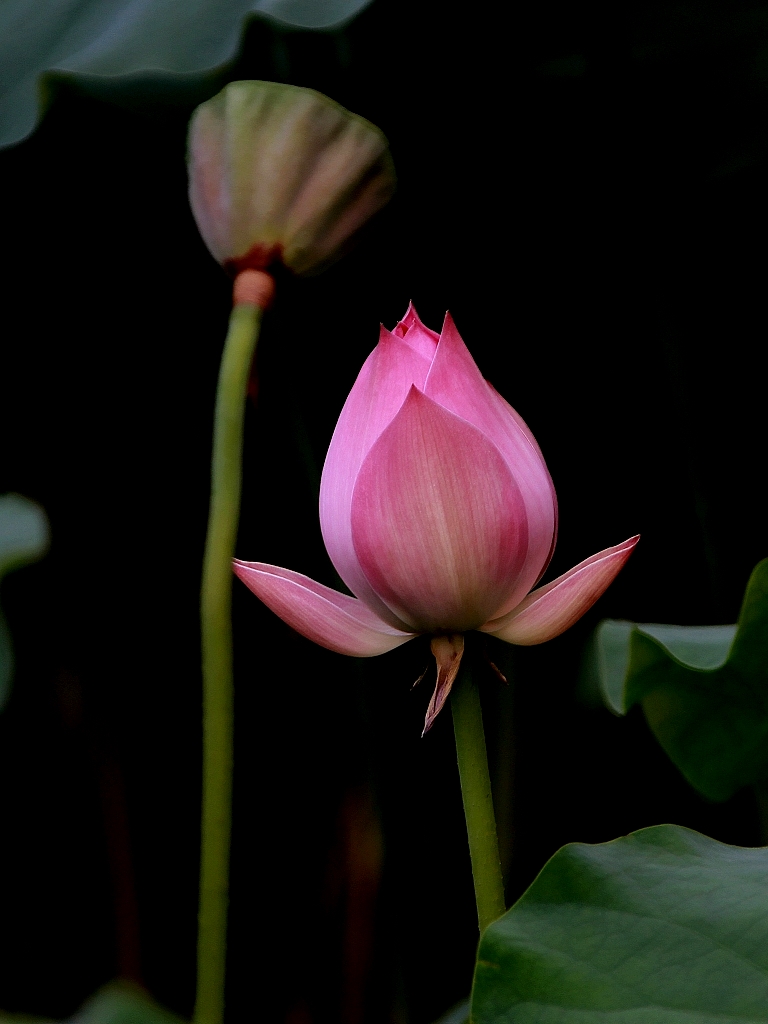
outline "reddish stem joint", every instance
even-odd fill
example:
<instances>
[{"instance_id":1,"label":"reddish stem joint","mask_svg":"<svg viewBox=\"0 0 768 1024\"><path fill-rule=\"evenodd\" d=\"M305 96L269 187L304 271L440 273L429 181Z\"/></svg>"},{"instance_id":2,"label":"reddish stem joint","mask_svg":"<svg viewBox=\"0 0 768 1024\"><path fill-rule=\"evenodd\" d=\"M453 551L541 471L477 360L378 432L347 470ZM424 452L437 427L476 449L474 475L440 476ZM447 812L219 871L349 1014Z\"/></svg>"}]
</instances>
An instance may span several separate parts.
<instances>
[{"instance_id":1,"label":"reddish stem joint","mask_svg":"<svg viewBox=\"0 0 768 1024\"><path fill-rule=\"evenodd\" d=\"M256 306L263 310L267 310L271 304L274 296L275 286L274 278L268 273L262 270L246 269L239 273L235 279L233 287L233 305L247 304Z\"/></svg>"}]
</instances>

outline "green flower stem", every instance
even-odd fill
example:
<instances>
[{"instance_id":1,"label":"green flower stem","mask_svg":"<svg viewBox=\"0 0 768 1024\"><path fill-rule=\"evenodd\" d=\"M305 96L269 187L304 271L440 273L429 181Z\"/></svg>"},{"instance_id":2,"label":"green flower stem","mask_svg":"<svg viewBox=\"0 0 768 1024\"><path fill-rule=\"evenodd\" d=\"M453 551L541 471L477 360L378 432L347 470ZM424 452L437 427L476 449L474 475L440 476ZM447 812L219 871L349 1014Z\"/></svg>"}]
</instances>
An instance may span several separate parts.
<instances>
[{"instance_id":1,"label":"green flower stem","mask_svg":"<svg viewBox=\"0 0 768 1024\"><path fill-rule=\"evenodd\" d=\"M221 365L216 402L212 463L212 485L202 584L201 605L203 685L203 781L197 991L193 1024L223 1024L224 1010L233 752L233 682L231 604L232 574L231 564L237 535L241 490L243 427L248 379L261 323L262 310L253 304L240 304L233 307Z\"/></svg>"},{"instance_id":2,"label":"green flower stem","mask_svg":"<svg viewBox=\"0 0 768 1024\"><path fill-rule=\"evenodd\" d=\"M451 694L451 704L463 803L467 828L480 932L505 912L504 891L488 765L479 691L472 675L467 651Z\"/></svg>"}]
</instances>

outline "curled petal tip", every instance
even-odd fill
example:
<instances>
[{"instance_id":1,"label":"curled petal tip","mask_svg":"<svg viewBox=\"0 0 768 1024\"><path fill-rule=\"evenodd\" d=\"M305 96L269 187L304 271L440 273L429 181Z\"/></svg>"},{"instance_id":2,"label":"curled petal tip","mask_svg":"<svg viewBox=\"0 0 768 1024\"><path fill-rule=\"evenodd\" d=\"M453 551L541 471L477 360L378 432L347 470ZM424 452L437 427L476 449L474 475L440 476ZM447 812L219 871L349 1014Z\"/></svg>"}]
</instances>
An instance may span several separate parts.
<instances>
[{"instance_id":1,"label":"curled petal tip","mask_svg":"<svg viewBox=\"0 0 768 1024\"><path fill-rule=\"evenodd\" d=\"M437 663L437 678L436 685L428 706L422 737L430 730L436 718L449 696L460 666L464 648L464 638L463 634L438 635L432 639L431 648Z\"/></svg>"},{"instance_id":2,"label":"curled petal tip","mask_svg":"<svg viewBox=\"0 0 768 1024\"><path fill-rule=\"evenodd\" d=\"M410 300L405 313L392 330L392 333L402 338L415 323L420 323L420 319L411 301Z\"/></svg>"},{"instance_id":3,"label":"curled petal tip","mask_svg":"<svg viewBox=\"0 0 768 1024\"><path fill-rule=\"evenodd\" d=\"M399 323L406 330L415 323L417 323L424 327L412 300L409 300L408 306L405 313Z\"/></svg>"},{"instance_id":4,"label":"curled petal tip","mask_svg":"<svg viewBox=\"0 0 768 1024\"><path fill-rule=\"evenodd\" d=\"M430 359L433 357L439 338L438 334L425 326L411 301L405 314L395 327L392 333L405 340L410 346Z\"/></svg>"}]
</instances>

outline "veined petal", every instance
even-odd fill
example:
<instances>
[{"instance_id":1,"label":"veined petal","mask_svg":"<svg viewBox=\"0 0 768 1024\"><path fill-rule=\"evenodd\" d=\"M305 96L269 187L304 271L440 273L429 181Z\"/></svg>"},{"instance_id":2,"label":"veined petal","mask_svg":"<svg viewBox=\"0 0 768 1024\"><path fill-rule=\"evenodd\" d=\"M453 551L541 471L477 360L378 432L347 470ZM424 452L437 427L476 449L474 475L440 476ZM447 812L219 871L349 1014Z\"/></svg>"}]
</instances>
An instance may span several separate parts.
<instances>
[{"instance_id":1,"label":"veined petal","mask_svg":"<svg viewBox=\"0 0 768 1024\"><path fill-rule=\"evenodd\" d=\"M528 548L519 579L493 614L500 616L516 606L541 577L552 555L557 521L557 502L553 484L539 448L530 431L516 411L485 381L457 330L450 314L446 314L444 326L423 392L442 406L471 423L496 445L507 463L521 491L528 521Z\"/></svg>"},{"instance_id":2,"label":"veined petal","mask_svg":"<svg viewBox=\"0 0 768 1024\"><path fill-rule=\"evenodd\" d=\"M550 548L541 570L534 583L538 582L544 574L550 562L555 549L558 534L559 512L555 488L539 445L530 429L521 416L503 397L490 382L486 381L488 387L494 396L497 403L501 408L501 415L512 418L529 441L531 446L539 456L546 475L546 481L550 487L554 516L554 526Z\"/></svg>"},{"instance_id":3,"label":"veined petal","mask_svg":"<svg viewBox=\"0 0 768 1024\"><path fill-rule=\"evenodd\" d=\"M635 536L618 545L606 549L590 557L553 581L528 595L513 611L503 617L488 622L480 629L510 643L521 645L535 645L554 638L564 632L586 613L613 581L628 559L639 539Z\"/></svg>"},{"instance_id":4,"label":"veined petal","mask_svg":"<svg viewBox=\"0 0 768 1024\"><path fill-rule=\"evenodd\" d=\"M247 562L235 559L232 564L234 572L256 596L291 627L315 643L342 654L363 657L382 654L412 639L415 634L392 629L361 602L354 598L339 593L301 574L279 567L258 562Z\"/></svg>"},{"instance_id":5,"label":"veined petal","mask_svg":"<svg viewBox=\"0 0 768 1024\"><path fill-rule=\"evenodd\" d=\"M382 327L379 343L366 361L343 407L332 438L323 469L320 492L320 523L326 549L340 576L352 592L395 628L407 628L379 598L360 567L352 540L351 525L352 492L361 465L373 444L400 409L412 385L422 388L430 365L428 358Z\"/></svg>"},{"instance_id":6,"label":"veined petal","mask_svg":"<svg viewBox=\"0 0 768 1024\"><path fill-rule=\"evenodd\" d=\"M439 337L437 333L424 325L411 302L402 320L395 327L391 333L404 339L408 345L426 357L431 361L434 357Z\"/></svg>"},{"instance_id":7,"label":"veined petal","mask_svg":"<svg viewBox=\"0 0 768 1024\"><path fill-rule=\"evenodd\" d=\"M500 606L515 583L528 548L526 517L520 489L497 447L475 427L440 406L413 387L399 412L368 453L359 472L352 499L352 535L359 562L372 587L403 622L419 632L459 632L478 627Z\"/></svg>"},{"instance_id":8,"label":"veined petal","mask_svg":"<svg viewBox=\"0 0 768 1024\"><path fill-rule=\"evenodd\" d=\"M285 214L286 265L301 272L314 266L319 266L330 257L390 198L394 189L394 174L385 137L362 118L350 118L341 125L338 112L316 105L309 118L295 129L312 155L311 163L305 159L300 183ZM287 170L279 164L282 175Z\"/></svg>"}]
</instances>

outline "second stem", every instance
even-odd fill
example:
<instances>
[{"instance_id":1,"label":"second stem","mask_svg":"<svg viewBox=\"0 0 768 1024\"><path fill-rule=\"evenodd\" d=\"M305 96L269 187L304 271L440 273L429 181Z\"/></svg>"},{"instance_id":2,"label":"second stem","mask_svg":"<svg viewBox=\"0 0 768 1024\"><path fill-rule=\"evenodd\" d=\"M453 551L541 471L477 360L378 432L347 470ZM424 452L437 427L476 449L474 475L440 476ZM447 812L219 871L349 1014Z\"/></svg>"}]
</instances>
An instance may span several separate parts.
<instances>
[{"instance_id":1,"label":"second stem","mask_svg":"<svg viewBox=\"0 0 768 1024\"><path fill-rule=\"evenodd\" d=\"M231 613L232 561L238 528L241 490L243 429L247 385L263 311L251 303L240 303L233 307L220 370L215 412L210 510L205 552L201 598L203 674L203 785L197 991L193 1024L223 1024L224 1001L231 817L233 747L233 669Z\"/></svg>"}]
</instances>

